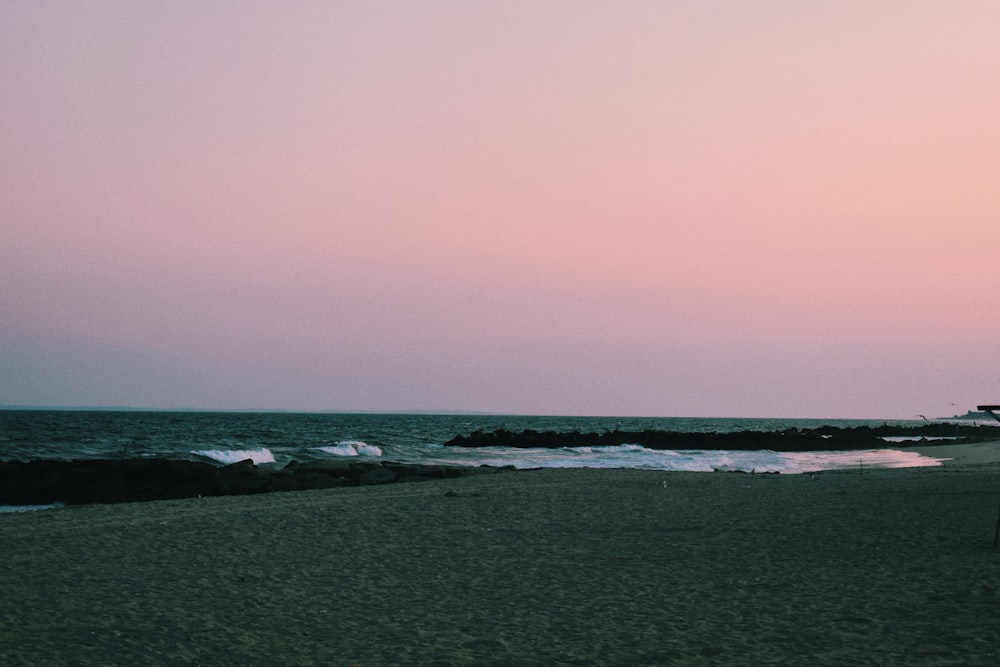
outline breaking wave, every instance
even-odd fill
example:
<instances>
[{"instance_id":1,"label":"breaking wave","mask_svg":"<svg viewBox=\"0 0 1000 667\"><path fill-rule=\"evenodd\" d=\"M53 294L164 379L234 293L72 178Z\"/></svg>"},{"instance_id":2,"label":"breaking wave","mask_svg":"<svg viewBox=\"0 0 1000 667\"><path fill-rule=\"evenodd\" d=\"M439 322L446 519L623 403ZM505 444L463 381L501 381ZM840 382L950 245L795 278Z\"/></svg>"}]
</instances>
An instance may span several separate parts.
<instances>
[{"instance_id":1,"label":"breaking wave","mask_svg":"<svg viewBox=\"0 0 1000 667\"><path fill-rule=\"evenodd\" d=\"M316 450L335 456L350 457L357 456L370 457L374 458L382 456L382 451L379 447L355 440L344 440L336 443L330 446L317 447Z\"/></svg>"},{"instance_id":2,"label":"breaking wave","mask_svg":"<svg viewBox=\"0 0 1000 667\"><path fill-rule=\"evenodd\" d=\"M846 468L882 468L940 466L940 460L915 453L890 449L805 452L778 452L767 450L653 450L634 443L615 446L570 447L549 449L535 448L522 448L514 449L485 447L466 452L448 451L448 460L440 456L440 462L458 462L467 465L511 466L515 468L619 468L698 472L726 471L799 473Z\"/></svg>"},{"instance_id":3,"label":"breaking wave","mask_svg":"<svg viewBox=\"0 0 1000 667\"><path fill-rule=\"evenodd\" d=\"M265 448L251 450L203 450L191 451L192 454L213 460L220 463L229 464L240 462L249 459L255 464L274 463L275 459L271 451Z\"/></svg>"}]
</instances>

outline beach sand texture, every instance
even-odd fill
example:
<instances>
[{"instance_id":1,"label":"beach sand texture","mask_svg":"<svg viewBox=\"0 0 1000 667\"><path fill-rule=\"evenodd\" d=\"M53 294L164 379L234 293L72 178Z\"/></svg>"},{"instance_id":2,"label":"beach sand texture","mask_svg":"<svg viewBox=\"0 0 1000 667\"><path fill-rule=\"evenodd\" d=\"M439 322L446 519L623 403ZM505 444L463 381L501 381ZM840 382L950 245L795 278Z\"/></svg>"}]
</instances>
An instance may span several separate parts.
<instances>
[{"instance_id":1,"label":"beach sand texture","mask_svg":"<svg viewBox=\"0 0 1000 667\"><path fill-rule=\"evenodd\" d=\"M384 486L71 508L0 516L0 654L5 665L700 665L1000 665L1000 552L992 547L1000 496L1000 466L989 463L902 470L841 471L817 476L600 470L538 470Z\"/></svg>"}]
</instances>

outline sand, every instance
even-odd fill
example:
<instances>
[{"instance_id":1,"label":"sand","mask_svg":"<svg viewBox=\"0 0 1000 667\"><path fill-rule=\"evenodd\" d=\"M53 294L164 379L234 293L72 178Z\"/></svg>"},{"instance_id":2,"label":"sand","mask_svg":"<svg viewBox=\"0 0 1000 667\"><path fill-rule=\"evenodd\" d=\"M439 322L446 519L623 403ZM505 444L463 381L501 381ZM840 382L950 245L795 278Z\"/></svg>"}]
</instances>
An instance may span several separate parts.
<instances>
[{"instance_id":1,"label":"sand","mask_svg":"<svg viewBox=\"0 0 1000 667\"><path fill-rule=\"evenodd\" d=\"M96 505L0 516L0 660L6 665L965 665L992 665L1000 663L1000 551L992 546L1000 498L1000 465L953 462L940 468L846 471L811 476L582 470L524 471L409 484L115 505Z\"/></svg>"},{"instance_id":2,"label":"sand","mask_svg":"<svg viewBox=\"0 0 1000 667\"><path fill-rule=\"evenodd\" d=\"M974 465L1000 464L1000 441L989 441L967 444L934 444L935 440L927 443L900 448L904 450L916 452L925 456L943 459L943 466L952 467Z\"/></svg>"}]
</instances>

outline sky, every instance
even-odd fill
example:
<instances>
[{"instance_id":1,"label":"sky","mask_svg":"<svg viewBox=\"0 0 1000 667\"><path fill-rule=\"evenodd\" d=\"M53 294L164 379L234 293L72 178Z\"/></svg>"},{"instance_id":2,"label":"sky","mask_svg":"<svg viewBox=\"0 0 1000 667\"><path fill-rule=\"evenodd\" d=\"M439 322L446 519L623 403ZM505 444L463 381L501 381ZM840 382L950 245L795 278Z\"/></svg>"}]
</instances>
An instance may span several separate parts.
<instances>
[{"instance_id":1,"label":"sky","mask_svg":"<svg viewBox=\"0 0 1000 667\"><path fill-rule=\"evenodd\" d=\"M960 414L982 403L1000 403L1000 39L1000 4L992 0L583 1L131 2L11 1L0 7L0 405L367 411L427 409L532 414L895 419Z\"/></svg>"}]
</instances>

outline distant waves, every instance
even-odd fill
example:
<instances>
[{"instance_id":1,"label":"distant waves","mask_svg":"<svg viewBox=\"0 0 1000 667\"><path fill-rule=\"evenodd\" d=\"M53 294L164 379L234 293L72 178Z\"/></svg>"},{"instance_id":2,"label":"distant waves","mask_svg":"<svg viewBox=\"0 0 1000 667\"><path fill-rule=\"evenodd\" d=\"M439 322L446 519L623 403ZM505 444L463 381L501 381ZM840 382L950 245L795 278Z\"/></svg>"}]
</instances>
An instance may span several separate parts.
<instances>
[{"instance_id":1,"label":"distant waves","mask_svg":"<svg viewBox=\"0 0 1000 667\"><path fill-rule=\"evenodd\" d=\"M837 469L866 468L932 467L941 465L941 460L912 452L882 448L842 451L781 452L766 450L682 449L676 450L652 449L631 443L616 446L537 448L482 447L478 448L446 448L432 462L439 464L463 465L512 466L517 469L536 468L617 468L688 472L730 471L797 474Z\"/></svg>"},{"instance_id":2,"label":"distant waves","mask_svg":"<svg viewBox=\"0 0 1000 667\"><path fill-rule=\"evenodd\" d=\"M255 464L266 464L277 463L274 455L267 447L249 450L228 450L216 449L191 451L192 454L226 465L243 461L250 460ZM311 451L322 452L337 457L359 457L378 458L382 456L381 448L356 440L338 441L330 446L326 446L310 448Z\"/></svg>"},{"instance_id":3,"label":"distant waves","mask_svg":"<svg viewBox=\"0 0 1000 667\"><path fill-rule=\"evenodd\" d=\"M728 471L798 473L857 467L882 468L934 466L942 464L940 460L905 451L883 448L842 451L779 452L768 450L705 450L689 449L675 450L651 449L634 443L615 446L590 446L549 448L463 447L435 447L418 457L393 455L393 461L408 464L427 465L511 467L518 469L543 468L621 468L695 472ZM359 440L345 440L326 446L308 448L308 460L343 459L382 461L383 449ZM192 451L196 455L224 466L248 460L256 464L286 464L285 457L279 462L270 449L260 448L231 450L218 449Z\"/></svg>"},{"instance_id":4,"label":"distant waves","mask_svg":"<svg viewBox=\"0 0 1000 667\"><path fill-rule=\"evenodd\" d=\"M198 450L190 452L194 455L210 459L219 463L228 465L246 460L250 460L255 464L275 463L275 459L271 451L265 448L250 450Z\"/></svg>"},{"instance_id":5,"label":"distant waves","mask_svg":"<svg viewBox=\"0 0 1000 667\"><path fill-rule=\"evenodd\" d=\"M381 448L366 443L362 441L350 440L339 442L332 446L325 446L312 449L320 451L336 456L345 456L349 457L360 456L376 458L382 456L382 452Z\"/></svg>"}]
</instances>

